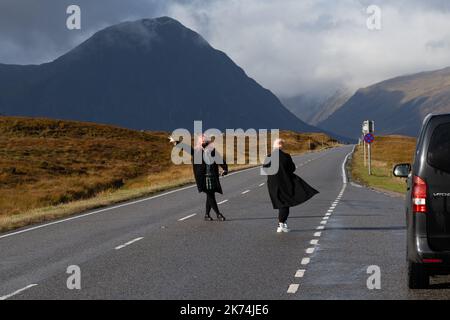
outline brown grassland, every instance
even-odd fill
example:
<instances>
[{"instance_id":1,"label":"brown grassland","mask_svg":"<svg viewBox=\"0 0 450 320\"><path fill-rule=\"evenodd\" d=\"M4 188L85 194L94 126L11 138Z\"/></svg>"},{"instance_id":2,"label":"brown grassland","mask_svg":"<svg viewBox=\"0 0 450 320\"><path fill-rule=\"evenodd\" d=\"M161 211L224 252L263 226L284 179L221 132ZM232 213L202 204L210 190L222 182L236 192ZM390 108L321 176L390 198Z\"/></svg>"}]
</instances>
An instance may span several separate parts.
<instances>
[{"instance_id":1,"label":"brown grassland","mask_svg":"<svg viewBox=\"0 0 450 320\"><path fill-rule=\"evenodd\" d=\"M7 231L30 224L50 220L123 201L141 197L164 190L181 186L193 182L191 165L174 166L170 159L172 147L168 142L168 133L136 131L112 126L78 122L18 117L0 117L0 231ZM335 146L337 142L323 134L301 134L293 132L282 132L280 136L286 140L286 150L293 155ZM236 170L250 165L231 165L230 170Z\"/></svg>"},{"instance_id":2,"label":"brown grassland","mask_svg":"<svg viewBox=\"0 0 450 320\"><path fill-rule=\"evenodd\" d=\"M369 177L368 169L364 164L364 154L362 145L357 147L352 159L352 168L351 173L353 179L365 185L398 193L404 193L406 189L405 179L397 178L393 176L393 168L395 164L404 163L412 163L416 144L416 139L411 137L393 135L391 136L378 136L372 146L372 175Z\"/></svg>"}]
</instances>

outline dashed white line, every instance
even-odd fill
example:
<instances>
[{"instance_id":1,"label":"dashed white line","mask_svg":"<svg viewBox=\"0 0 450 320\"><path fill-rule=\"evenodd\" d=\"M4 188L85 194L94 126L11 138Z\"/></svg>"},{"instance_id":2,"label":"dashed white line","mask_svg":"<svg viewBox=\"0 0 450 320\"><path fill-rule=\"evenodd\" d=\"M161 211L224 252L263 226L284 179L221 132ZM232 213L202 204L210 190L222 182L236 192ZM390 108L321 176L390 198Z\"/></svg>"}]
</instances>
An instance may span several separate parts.
<instances>
[{"instance_id":1,"label":"dashed white line","mask_svg":"<svg viewBox=\"0 0 450 320\"><path fill-rule=\"evenodd\" d=\"M310 263L310 258L303 258L301 261L301 265L306 265Z\"/></svg>"},{"instance_id":2,"label":"dashed white line","mask_svg":"<svg viewBox=\"0 0 450 320\"><path fill-rule=\"evenodd\" d=\"M295 275L296 278L300 278L304 277L304 275L306 271L307 270L301 269L299 271L298 269Z\"/></svg>"},{"instance_id":3,"label":"dashed white line","mask_svg":"<svg viewBox=\"0 0 450 320\"><path fill-rule=\"evenodd\" d=\"M314 235L314 237L321 237L322 232L315 232Z\"/></svg>"},{"instance_id":4,"label":"dashed white line","mask_svg":"<svg viewBox=\"0 0 450 320\"><path fill-rule=\"evenodd\" d=\"M323 226L319 226L315 229L320 230L324 230L325 227Z\"/></svg>"},{"instance_id":5,"label":"dashed white line","mask_svg":"<svg viewBox=\"0 0 450 320\"><path fill-rule=\"evenodd\" d=\"M324 218L323 216L323 220L328 220L329 218L329 216L325 216Z\"/></svg>"},{"instance_id":6,"label":"dashed white line","mask_svg":"<svg viewBox=\"0 0 450 320\"><path fill-rule=\"evenodd\" d=\"M322 220L320 223L323 225L326 225L327 223L327 221L326 220Z\"/></svg>"},{"instance_id":7,"label":"dashed white line","mask_svg":"<svg viewBox=\"0 0 450 320\"><path fill-rule=\"evenodd\" d=\"M179 221L183 221L188 219L197 215L196 213L189 215L178 220Z\"/></svg>"},{"instance_id":8,"label":"dashed white line","mask_svg":"<svg viewBox=\"0 0 450 320\"><path fill-rule=\"evenodd\" d=\"M218 205L224 204L225 203L229 201L228 199L226 200L224 200L218 203Z\"/></svg>"},{"instance_id":9,"label":"dashed white line","mask_svg":"<svg viewBox=\"0 0 450 320\"><path fill-rule=\"evenodd\" d=\"M259 183L259 187L261 187L265 185L265 183L261 183L260 185Z\"/></svg>"},{"instance_id":10,"label":"dashed white line","mask_svg":"<svg viewBox=\"0 0 450 320\"><path fill-rule=\"evenodd\" d=\"M122 245L120 245L116 247L115 246L115 250L119 250L134 243L143 239L143 237L139 237L139 238L134 239Z\"/></svg>"},{"instance_id":11,"label":"dashed white line","mask_svg":"<svg viewBox=\"0 0 450 320\"><path fill-rule=\"evenodd\" d=\"M306 253L309 254L310 254L314 253L315 249L316 248L311 247L313 248L310 248L306 249Z\"/></svg>"},{"instance_id":12,"label":"dashed white line","mask_svg":"<svg viewBox=\"0 0 450 320\"><path fill-rule=\"evenodd\" d=\"M250 190L246 190L241 193L242 195L246 194L250 192Z\"/></svg>"},{"instance_id":13,"label":"dashed white line","mask_svg":"<svg viewBox=\"0 0 450 320\"><path fill-rule=\"evenodd\" d=\"M320 240L314 239L310 241L310 244L313 245L317 245L319 241Z\"/></svg>"},{"instance_id":14,"label":"dashed white line","mask_svg":"<svg viewBox=\"0 0 450 320\"><path fill-rule=\"evenodd\" d=\"M31 284L27 286L12 293L7 295L3 296L0 297L0 300L6 300L18 294L22 293L22 292L31 288L37 286L37 284Z\"/></svg>"},{"instance_id":15,"label":"dashed white line","mask_svg":"<svg viewBox=\"0 0 450 320\"><path fill-rule=\"evenodd\" d=\"M299 284L291 284L288 289L287 292L287 293L291 294L295 294L298 290L299 286Z\"/></svg>"}]
</instances>

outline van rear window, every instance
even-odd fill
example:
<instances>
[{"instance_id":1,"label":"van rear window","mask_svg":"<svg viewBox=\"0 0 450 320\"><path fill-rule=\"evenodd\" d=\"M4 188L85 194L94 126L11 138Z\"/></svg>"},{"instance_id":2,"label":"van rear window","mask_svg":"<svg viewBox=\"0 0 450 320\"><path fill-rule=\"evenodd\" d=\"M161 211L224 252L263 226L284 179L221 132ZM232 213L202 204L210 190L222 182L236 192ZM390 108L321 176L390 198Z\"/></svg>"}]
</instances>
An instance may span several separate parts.
<instances>
[{"instance_id":1,"label":"van rear window","mask_svg":"<svg viewBox=\"0 0 450 320\"><path fill-rule=\"evenodd\" d=\"M446 123L439 126L434 130L430 143L427 156L428 164L440 170L450 173L450 123Z\"/></svg>"}]
</instances>

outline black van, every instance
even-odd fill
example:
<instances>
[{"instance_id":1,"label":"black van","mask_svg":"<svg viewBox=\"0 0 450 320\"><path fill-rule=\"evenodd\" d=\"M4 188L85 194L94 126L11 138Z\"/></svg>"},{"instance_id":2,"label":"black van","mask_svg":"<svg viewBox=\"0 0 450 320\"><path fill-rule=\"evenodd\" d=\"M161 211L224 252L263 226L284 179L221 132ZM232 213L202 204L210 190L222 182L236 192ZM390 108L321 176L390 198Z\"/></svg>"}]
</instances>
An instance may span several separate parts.
<instances>
[{"instance_id":1,"label":"black van","mask_svg":"<svg viewBox=\"0 0 450 320\"><path fill-rule=\"evenodd\" d=\"M441 274L450 274L450 114L435 115L431 114L426 117L423 123L416 150L414 164L399 164L394 167L394 176L407 178L406 216L407 226L407 245L408 279L410 289L423 288L429 286L430 276Z\"/></svg>"}]
</instances>

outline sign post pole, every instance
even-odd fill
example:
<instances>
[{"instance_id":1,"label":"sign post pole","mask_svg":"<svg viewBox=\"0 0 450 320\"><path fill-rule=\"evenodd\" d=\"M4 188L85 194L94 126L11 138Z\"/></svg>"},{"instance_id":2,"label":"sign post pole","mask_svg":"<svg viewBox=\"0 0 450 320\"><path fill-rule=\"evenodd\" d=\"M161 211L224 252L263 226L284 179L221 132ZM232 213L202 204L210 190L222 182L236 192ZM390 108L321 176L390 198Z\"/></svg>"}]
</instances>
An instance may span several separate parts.
<instances>
[{"instance_id":1,"label":"sign post pole","mask_svg":"<svg viewBox=\"0 0 450 320\"><path fill-rule=\"evenodd\" d=\"M371 144L369 144L368 147L368 172L370 176L372 174L371 169Z\"/></svg>"},{"instance_id":2,"label":"sign post pole","mask_svg":"<svg viewBox=\"0 0 450 320\"><path fill-rule=\"evenodd\" d=\"M364 160L364 167L368 166L367 165L366 160L366 143L363 138L363 144L364 154L363 152Z\"/></svg>"}]
</instances>

